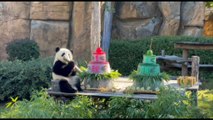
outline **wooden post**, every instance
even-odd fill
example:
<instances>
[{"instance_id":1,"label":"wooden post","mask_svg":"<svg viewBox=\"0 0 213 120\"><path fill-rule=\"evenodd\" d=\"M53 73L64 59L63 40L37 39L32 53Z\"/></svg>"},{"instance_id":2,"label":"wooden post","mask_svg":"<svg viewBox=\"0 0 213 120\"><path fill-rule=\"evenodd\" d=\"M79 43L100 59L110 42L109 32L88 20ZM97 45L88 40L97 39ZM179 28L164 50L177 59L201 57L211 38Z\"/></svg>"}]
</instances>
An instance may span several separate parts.
<instances>
[{"instance_id":1,"label":"wooden post","mask_svg":"<svg viewBox=\"0 0 213 120\"><path fill-rule=\"evenodd\" d=\"M192 56L192 63L191 76L195 76L197 83L199 80L199 67L200 57L198 56Z\"/></svg>"},{"instance_id":2,"label":"wooden post","mask_svg":"<svg viewBox=\"0 0 213 120\"><path fill-rule=\"evenodd\" d=\"M188 62L186 62L183 64L182 65L182 76L187 76L188 74L188 69L187 64L185 64L186 63ZM183 49L183 53L181 54L184 56L182 56L184 60L188 60L188 49Z\"/></svg>"},{"instance_id":3,"label":"wooden post","mask_svg":"<svg viewBox=\"0 0 213 120\"><path fill-rule=\"evenodd\" d=\"M107 60L108 58L108 54L110 43L111 34L112 24L112 7L111 2L106 2L105 4L105 8L104 21L104 25L103 36L102 43L102 47L106 54Z\"/></svg>"}]
</instances>

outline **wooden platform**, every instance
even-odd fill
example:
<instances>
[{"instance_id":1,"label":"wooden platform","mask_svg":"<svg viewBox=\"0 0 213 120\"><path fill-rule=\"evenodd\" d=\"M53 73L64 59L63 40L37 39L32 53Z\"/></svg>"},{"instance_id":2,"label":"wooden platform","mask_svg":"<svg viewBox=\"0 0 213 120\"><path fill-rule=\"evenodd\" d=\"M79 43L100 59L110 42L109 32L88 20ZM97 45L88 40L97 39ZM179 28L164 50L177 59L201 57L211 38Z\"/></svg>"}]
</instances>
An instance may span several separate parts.
<instances>
[{"instance_id":1,"label":"wooden platform","mask_svg":"<svg viewBox=\"0 0 213 120\"><path fill-rule=\"evenodd\" d=\"M124 97L137 99L152 100L157 99L157 95L153 94L126 94L119 92L105 92L101 93L101 92L88 91L73 93L68 93L58 92L48 91L49 96L50 95L59 96L65 96L67 97L72 96L76 96L80 95L87 96L96 97L103 98L118 97Z\"/></svg>"},{"instance_id":2,"label":"wooden platform","mask_svg":"<svg viewBox=\"0 0 213 120\"><path fill-rule=\"evenodd\" d=\"M128 79L128 77L120 77L120 78L113 81L113 85L116 89L117 87L117 91L113 92L109 92L91 91L85 90L82 92L73 93L69 93L59 92L51 91L51 89L48 90L48 94L53 96L60 97L72 97L80 95L84 96L88 96L102 98L119 97L124 97L137 99L148 100L153 100L157 99L157 94L150 93L134 94L128 94L124 92L125 88L133 85L133 81ZM202 83L198 83L191 87L183 88L179 88L181 87L177 84L177 80L171 80L167 82L164 82L164 84L175 88L180 89L186 90L193 91L195 95L195 101L197 101L197 95L196 95L199 88L199 85Z\"/></svg>"}]
</instances>

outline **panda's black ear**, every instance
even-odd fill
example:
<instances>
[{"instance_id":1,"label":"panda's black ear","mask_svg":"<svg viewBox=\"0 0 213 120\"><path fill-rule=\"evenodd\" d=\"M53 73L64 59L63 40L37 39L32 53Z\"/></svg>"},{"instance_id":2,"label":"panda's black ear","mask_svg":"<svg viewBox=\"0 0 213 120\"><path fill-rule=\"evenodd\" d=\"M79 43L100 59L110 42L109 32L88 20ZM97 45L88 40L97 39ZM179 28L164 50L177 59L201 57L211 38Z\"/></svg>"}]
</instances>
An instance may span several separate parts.
<instances>
[{"instance_id":1,"label":"panda's black ear","mask_svg":"<svg viewBox=\"0 0 213 120\"><path fill-rule=\"evenodd\" d=\"M57 52L61 49L59 47L56 47L55 52Z\"/></svg>"},{"instance_id":2,"label":"panda's black ear","mask_svg":"<svg viewBox=\"0 0 213 120\"><path fill-rule=\"evenodd\" d=\"M70 50L73 55L73 50L72 49Z\"/></svg>"}]
</instances>

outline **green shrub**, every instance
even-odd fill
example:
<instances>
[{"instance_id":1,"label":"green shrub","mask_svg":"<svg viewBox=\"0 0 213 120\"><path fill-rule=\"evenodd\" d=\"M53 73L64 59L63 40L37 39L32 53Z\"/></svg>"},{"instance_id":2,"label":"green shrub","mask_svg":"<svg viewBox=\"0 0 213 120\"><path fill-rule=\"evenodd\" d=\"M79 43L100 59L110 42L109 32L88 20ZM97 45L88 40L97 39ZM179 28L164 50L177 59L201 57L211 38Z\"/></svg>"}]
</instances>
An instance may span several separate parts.
<instances>
[{"instance_id":1,"label":"green shrub","mask_svg":"<svg viewBox=\"0 0 213 120\"><path fill-rule=\"evenodd\" d=\"M53 62L53 57L48 57L50 58L44 58L34 59L30 61L22 61L18 60L12 61L0 61L0 100L6 100L10 97L14 97L19 96L19 98L30 98L30 96L33 90L38 90L42 88L42 87L46 88L49 87L49 86L51 79L52 66Z\"/></svg>"},{"instance_id":2,"label":"green shrub","mask_svg":"<svg viewBox=\"0 0 213 120\"><path fill-rule=\"evenodd\" d=\"M210 118L213 118L213 90L211 90L205 89L207 90L202 90L198 92L198 105L200 109L201 107L202 111L203 109L205 113L207 113Z\"/></svg>"},{"instance_id":3,"label":"green shrub","mask_svg":"<svg viewBox=\"0 0 213 120\"><path fill-rule=\"evenodd\" d=\"M17 59L25 61L30 60L33 58L34 58L34 59L39 57L40 55L39 50L40 52L39 47L35 41L34 40L24 39L17 39L19 40L14 40L9 43L8 44L6 48L6 51L9 57L8 56L8 60L14 61L13 60Z\"/></svg>"},{"instance_id":4,"label":"green shrub","mask_svg":"<svg viewBox=\"0 0 213 120\"><path fill-rule=\"evenodd\" d=\"M23 99L25 100L19 101L17 101L14 106L6 109L7 108L4 109L0 115L0 118L92 118L94 115L94 107L92 107L93 101L92 103L92 99L89 98L84 96L77 96L74 100L67 103L63 103L62 101L55 101L52 96L51 98L47 93L45 88L43 90L39 92L35 91L34 92L31 99L29 100Z\"/></svg>"},{"instance_id":5,"label":"green shrub","mask_svg":"<svg viewBox=\"0 0 213 120\"><path fill-rule=\"evenodd\" d=\"M186 95L183 94L183 91L170 87L162 87L158 96L158 99L152 103L148 105L148 107L146 115L149 118L204 118L208 117L202 111L202 110L197 107L193 105L191 105L193 99L190 96Z\"/></svg>"},{"instance_id":6,"label":"green shrub","mask_svg":"<svg viewBox=\"0 0 213 120\"><path fill-rule=\"evenodd\" d=\"M173 88L169 87L162 87L160 90L160 94L158 94L158 99L154 101L146 100L131 99L124 97L112 97L108 103L108 107L105 111L100 111L97 117L99 118L103 118L103 116L109 118L203 118L207 117L206 114L202 113L202 110L201 110L194 106L191 106L190 102L191 100L188 96L181 94L181 91L179 91Z\"/></svg>"},{"instance_id":7,"label":"green shrub","mask_svg":"<svg viewBox=\"0 0 213 120\"><path fill-rule=\"evenodd\" d=\"M210 109L203 111L205 106L202 104L203 110L189 104L191 99L187 96L180 93L181 92L169 87L167 88L161 88L160 93L158 95L158 99L154 101L146 100L130 99L126 97L113 97L108 100L110 101L105 102L105 107L99 105L104 101L99 99L95 101L89 97L83 96L77 96L74 100L64 103L59 100L57 101L48 95L45 88L39 92L34 91L31 100L21 100L23 101L18 100L13 106L14 107L4 108L0 113L0 118L111 118L109 119L116 118L205 118L211 116L211 114L206 114ZM208 107L211 108L211 106Z\"/></svg>"}]
</instances>

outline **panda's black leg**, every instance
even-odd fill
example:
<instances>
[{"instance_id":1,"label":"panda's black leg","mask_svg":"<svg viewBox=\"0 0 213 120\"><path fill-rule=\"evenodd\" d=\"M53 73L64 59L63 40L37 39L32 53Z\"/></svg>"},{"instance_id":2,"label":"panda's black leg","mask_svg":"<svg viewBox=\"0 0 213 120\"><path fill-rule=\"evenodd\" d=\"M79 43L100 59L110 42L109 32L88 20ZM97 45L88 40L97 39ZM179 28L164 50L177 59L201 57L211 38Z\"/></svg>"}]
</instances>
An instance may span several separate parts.
<instances>
[{"instance_id":1,"label":"panda's black leg","mask_svg":"<svg viewBox=\"0 0 213 120\"><path fill-rule=\"evenodd\" d=\"M70 84L69 84L67 80L60 80L59 85L61 93L62 92L71 93L73 93L78 92L76 90L72 88Z\"/></svg>"}]
</instances>

